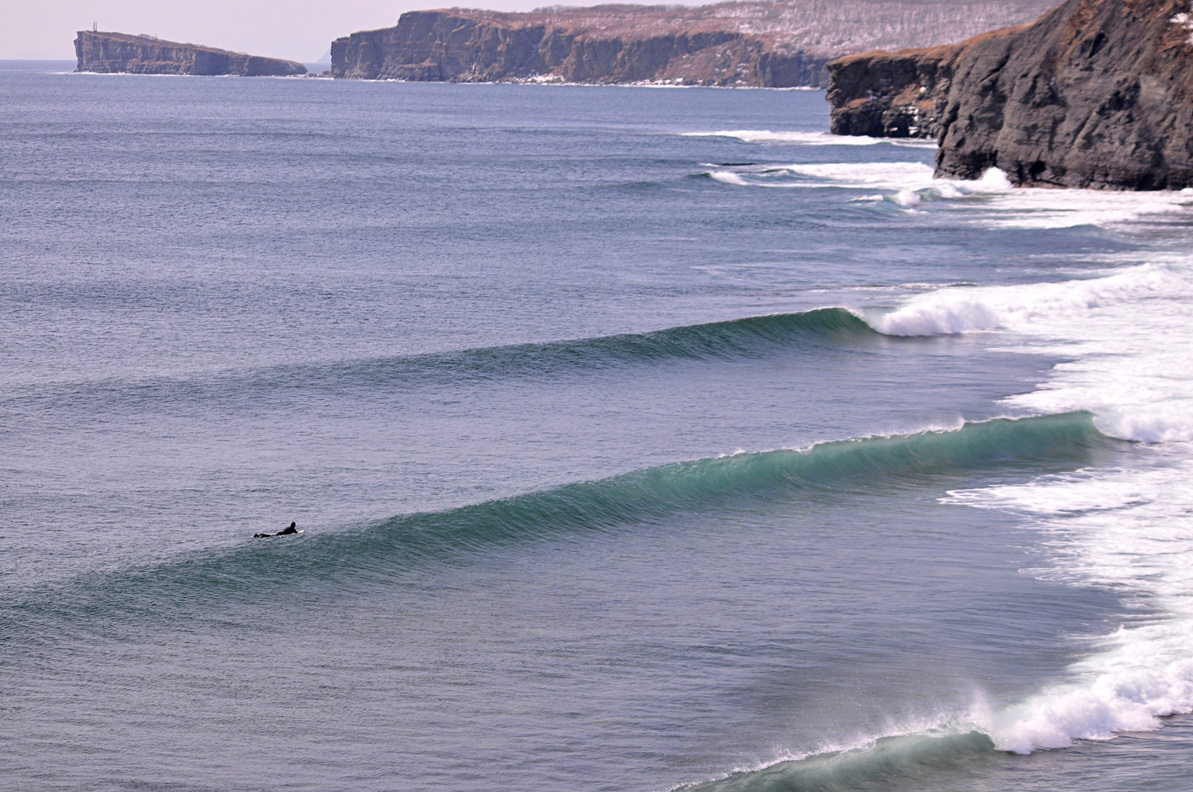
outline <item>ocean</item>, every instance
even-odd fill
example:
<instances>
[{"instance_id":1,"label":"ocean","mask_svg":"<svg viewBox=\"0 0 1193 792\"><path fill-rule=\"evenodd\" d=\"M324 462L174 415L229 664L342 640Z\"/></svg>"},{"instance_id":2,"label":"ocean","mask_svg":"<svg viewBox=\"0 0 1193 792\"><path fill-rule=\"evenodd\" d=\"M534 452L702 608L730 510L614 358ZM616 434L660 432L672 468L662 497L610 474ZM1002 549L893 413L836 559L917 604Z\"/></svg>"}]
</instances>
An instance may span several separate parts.
<instances>
[{"instance_id":1,"label":"ocean","mask_svg":"<svg viewBox=\"0 0 1193 792\"><path fill-rule=\"evenodd\" d=\"M77 75L51 63L4 63L0 69L0 784L16 790L455 790L703 792L1186 789L1193 744L1193 194L1013 189L997 170L974 182L932 180L932 144L829 136L824 92ZM302 535L260 540L295 520Z\"/></svg>"}]
</instances>

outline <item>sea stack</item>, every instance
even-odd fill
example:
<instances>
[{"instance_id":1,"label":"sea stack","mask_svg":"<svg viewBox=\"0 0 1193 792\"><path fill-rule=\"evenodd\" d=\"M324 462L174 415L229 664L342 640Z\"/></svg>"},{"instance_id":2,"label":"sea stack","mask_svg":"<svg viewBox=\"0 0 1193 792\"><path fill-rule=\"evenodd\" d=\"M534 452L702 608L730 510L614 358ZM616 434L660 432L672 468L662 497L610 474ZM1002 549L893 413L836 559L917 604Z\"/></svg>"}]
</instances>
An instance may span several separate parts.
<instances>
[{"instance_id":1,"label":"sea stack","mask_svg":"<svg viewBox=\"0 0 1193 792\"><path fill-rule=\"evenodd\" d=\"M1177 189L1193 186L1193 19L1188 0L1069 0L1033 24L982 35L953 46L854 56L831 63L828 97L832 107L831 130L839 134L934 137L940 142L936 175L972 179L991 167L999 167L1017 184L1122 189Z\"/></svg>"},{"instance_id":2,"label":"sea stack","mask_svg":"<svg viewBox=\"0 0 1193 792\"><path fill-rule=\"evenodd\" d=\"M284 76L294 76L306 74L306 68L297 62L231 52L204 46L163 40L149 36L97 31L80 31L75 42L78 63L77 72L191 75Z\"/></svg>"}]
</instances>

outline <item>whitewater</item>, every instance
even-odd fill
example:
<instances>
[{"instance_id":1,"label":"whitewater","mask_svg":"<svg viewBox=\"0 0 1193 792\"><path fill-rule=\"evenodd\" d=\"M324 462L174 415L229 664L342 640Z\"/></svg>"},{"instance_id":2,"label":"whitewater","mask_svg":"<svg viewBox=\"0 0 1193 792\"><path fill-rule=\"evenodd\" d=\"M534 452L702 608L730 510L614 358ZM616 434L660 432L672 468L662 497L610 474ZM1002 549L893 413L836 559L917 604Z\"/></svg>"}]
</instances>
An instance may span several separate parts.
<instances>
[{"instance_id":1,"label":"whitewater","mask_svg":"<svg viewBox=\"0 0 1193 792\"><path fill-rule=\"evenodd\" d=\"M23 789L305 789L882 790L1179 788L1193 750L1193 365L1193 259L1187 254L1193 195L1015 189L997 169L972 182L932 178L933 148L923 143L830 137L822 93L258 80L91 78L29 63L0 68L5 160L0 286L0 504L1 772ZM251 540L294 521L306 532L292 539Z\"/></svg>"},{"instance_id":2,"label":"whitewater","mask_svg":"<svg viewBox=\"0 0 1193 792\"><path fill-rule=\"evenodd\" d=\"M1109 740L1123 733L1159 730L1165 718L1193 712L1193 601L1189 597L1193 528L1187 484L1193 474L1193 381L1188 343L1193 331L1187 308L1193 295L1193 261L1185 253L1157 252L1146 263L1125 266L1112 258L1079 279L984 288L971 284L921 294L892 309L858 311L877 332L900 337L951 335L1011 330L1022 349L1064 356L1046 380L1030 391L1000 400L1012 411L1046 416L1084 410L1105 436L1146 444L1155 461L1141 470L1082 470L1068 475L1043 477L1027 484L952 491L943 501L984 509L998 509L1023 515L1031 527L1048 535L1053 564L1031 572L1076 585L1106 587L1130 599L1132 606L1149 613L1143 624L1124 626L1093 641L1090 655L1071 665L1068 678L1001 708L979 695L969 708L913 730L906 746L890 749L891 734L810 756L790 757L774 765L738 771L745 777L764 776L785 765L790 788L837 787L839 768L826 776L815 765L824 755L841 764L890 761L876 754L903 751L902 762L920 762L923 745L982 735L977 748L1024 753L1070 747L1078 740ZM993 167L974 183L933 179L923 164L861 164L761 166L709 174L720 182L738 186L881 186L886 192L854 200L891 203L911 212L926 201L970 203L984 198L985 223L1026 228L1078 226L1119 227L1133 220L1186 212L1193 204L1189 191L1140 196L1081 190L1015 190L1002 172ZM775 173L826 180L810 184L750 182L745 173L758 178ZM762 143L785 139L765 132L714 133ZM877 140L863 139L853 145L877 144Z\"/></svg>"}]
</instances>

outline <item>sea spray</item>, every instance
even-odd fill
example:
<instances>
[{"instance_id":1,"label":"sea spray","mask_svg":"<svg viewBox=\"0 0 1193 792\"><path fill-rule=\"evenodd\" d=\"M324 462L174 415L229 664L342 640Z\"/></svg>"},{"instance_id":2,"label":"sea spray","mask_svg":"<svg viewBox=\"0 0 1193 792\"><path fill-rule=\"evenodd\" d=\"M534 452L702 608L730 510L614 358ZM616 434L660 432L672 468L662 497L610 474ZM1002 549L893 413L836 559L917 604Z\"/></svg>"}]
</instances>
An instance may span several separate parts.
<instances>
[{"instance_id":1,"label":"sea spray","mask_svg":"<svg viewBox=\"0 0 1193 792\"><path fill-rule=\"evenodd\" d=\"M924 336L958 334L985 330L1008 329L1050 338L1061 323L1083 319L1099 308L1113 304L1129 303L1134 307L1139 301L1154 297L1170 298L1175 290L1184 291L1187 287L1182 276L1167 269L1150 265L1143 265L1109 275L1078 280L999 287L948 288L913 298L893 312L867 314L868 321L881 333L899 336Z\"/></svg>"},{"instance_id":2,"label":"sea spray","mask_svg":"<svg viewBox=\"0 0 1193 792\"><path fill-rule=\"evenodd\" d=\"M998 748L1019 753L1066 747L1078 740L1106 740L1121 732L1154 730L1164 717L1193 711L1193 547L1193 503L1187 483L1193 478L1193 370L1182 344L1156 343L1162 338L1185 339L1193 332L1186 304L1193 293L1193 265L1185 254L1174 254L1097 279L974 290L946 290L918 299L874 322L880 331L909 333L966 332L996 327L1010 329L1055 351L1068 351L1074 359L1056 366L1049 380L1036 390L1007 400L1016 406L1045 410L1060 408L1092 410L1099 429L1111 436L1155 444L1149 462L1132 469L1098 469L1042 478L1024 485L1005 485L953 492L946 502L1023 514L1026 525L1048 536L1052 564L1035 573L1070 584L1114 591L1147 618L1140 623L1122 624L1096 640L1093 652L1071 666L1068 680L1047 687L1021 701L990 710L979 720Z\"/></svg>"},{"instance_id":3,"label":"sea spray","mask_svg":"<svg viewBox=\"0 0 1193 792\"><path fill-rule=\"evenodd\" d=\"M1023 485L1005 485L952 492L946 502L1022 513L1028 526L1050 537L1052 565L1035 573L1074 585L1105 588L1128 600L1144 616L1142 623L1124 624L1097 639L1095 652L1070 667L1070 681L1048 687L1021 702L986 714L984 727L1000 749L1024 753L1039 749L1066 747L1081 739L1107 739L1122 731L1145 731L1159 727L1161 717L1193 711L1193 562L1193 523L1187 493L1193 462L1169 460L1172 450L1157 451L1153 470L1098 470L1048 477Z\"/></svg>"},{"instance_id":4,"label":"sea spray","mask_svg":"<svg viewBox=\"0 0 1193 792\"><path fill-rule=\"evenodd\" d=\"M1184 255L1163 257L1155 263L1137 265L1095 277L1047 283L973 288L948 288L914 297L893 311L865 311L861 313L878 332L903 337L960 334L998 330L1015 332L1023 341L1025 350L1072 357L1056 366L1050 379L1037 389L1005 399L1010 406L1046 413L1086 409L1096 414L1099 429L1117 438L1147 442L1193 441L1193 371L1184 345L1155 343L1157 338L1170 334L1177 339L1191 337L1193 325L1185 306L1193 294L1193 266Z\"/></svg>"},{"instance_id":5,"label":"sea spray","mask_svg":"<svg viewBox=\"0 0 1193 792\"><path fill-rule=\"evenodd\" d=\"M1156 730L1164 717L1193 712L1193 543L1193 502L1187 494L1193 475L1189 441L1193 439L1193 373L1183 346L1155 343L1164 334L1189 338L1187 302L1193 292L1188 257L1178 255L1078 280L978 288L947 288L912 298L894 310L862 312L876 331L899 336L926 336L1011 330L1030 348L1068 356L1039 389L1006 399L1017 407L1049 412L1060 409L1092 409L1096 425L1110 436L1159 444L1148 467L1103 470L1095 466L1080 472L1043 477L1029 483L951 492L944 503L1023 514L1025 526L1045 534L1050 564L1031 573L1063 584L1104 589L1123 599L1138 615L1102 634L1083 637L1091 652L1069 666L1065 677L1015 701L995 703L982 696L935 727L882 738L856 748L792 758L732 775L691 789L801 792L850 789L879 783L899 789L923 773L940 778L959 762L972 771L975 759L957 754L957 745L981 755L1000 751L1021 754L1068 747L1081 740L1108 740L1123 732Z\"/></svg>"},{"instance_id":6,"label":"sea spray","mask_svg":"<svg viewBox=\"0 0 1193 792\"><path fill-rule=\"evenodd\" d=\"M722 779L678 787L672 792L843 792L860 789L897 787L898 783L924 773L938 774L959 769L972 774L975 764L991 756L996 749L989 736L978 731L950 732L935 729L880 737L857 747L835 750L779 761L761 768L737 772Z\"/></svg>"}]
</instances>

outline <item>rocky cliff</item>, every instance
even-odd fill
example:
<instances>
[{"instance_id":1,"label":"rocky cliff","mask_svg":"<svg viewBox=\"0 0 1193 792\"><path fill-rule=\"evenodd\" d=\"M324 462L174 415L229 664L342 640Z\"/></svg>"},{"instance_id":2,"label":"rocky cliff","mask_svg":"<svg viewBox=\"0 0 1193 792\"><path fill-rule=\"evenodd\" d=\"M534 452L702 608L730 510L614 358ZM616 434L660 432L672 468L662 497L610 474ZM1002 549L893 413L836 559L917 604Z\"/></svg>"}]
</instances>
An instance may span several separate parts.
<instances>
[{"instance_id":1,"label":"rocky cliff","mask_svg":"<svg viewBox=\"0 0 1193 792\"><path fill-rule=\"evenodd\" d=\"M305 74L307 69L300 63L230 52L203 46L166 41L150 37L107 32L80 31L75 43L79 72L159 74L267 76L289 76Z\"/></svg>"},{"instance_id":2,"label":"rocky cliff","mask_svg":"<svg viewBox=\"0 0 1193 792\"><path fill-rule=\"evenodd\" d=\"M1140 189L1193 187L1193 20L1188 0L1069 0L1035 23L971 39L953 47L866 55L839 61L829 66L833 131L846 134L929 135L940 140L937 175L974 179L989 167L999 167L1017 184Z\"/></svg>"},{"instance_id":3,"label":"rocky cliff","mask_svg":"<svg viewBox=\"0 0 1193 792\"><path fill-rule=\"evenodd\" d=\"M1013 35L1031 26L1021 25L982 34L955 45L900 50L892 53L873 52L843 57L827 64L828 82L827 98L831 105L830 128L834 134L888 137L938 138L942 131L941 122L955 67L962 54L982 42Z\"/></svg>"},{"instance_id":4,"label":"rocky cliff","mask_svg":"<svg viewBox=\"0 0 1193 792\"><path fill-rule=\"evenodd\" d=\"M457 81L535 80L586 83L652 82L701 85L786 86L822 86L825 81L825 63L841 54L928 41L945 41L975 33L991 25L1025 21L1038 15L1052 0L775 0L767 2L735 2L696 7L611 5L588 8L552 8L525 14L453 9L403 13L396 27L357 33L336 40L332 46L332 74L340 78Z\"/></svg>"}]
</instances>

